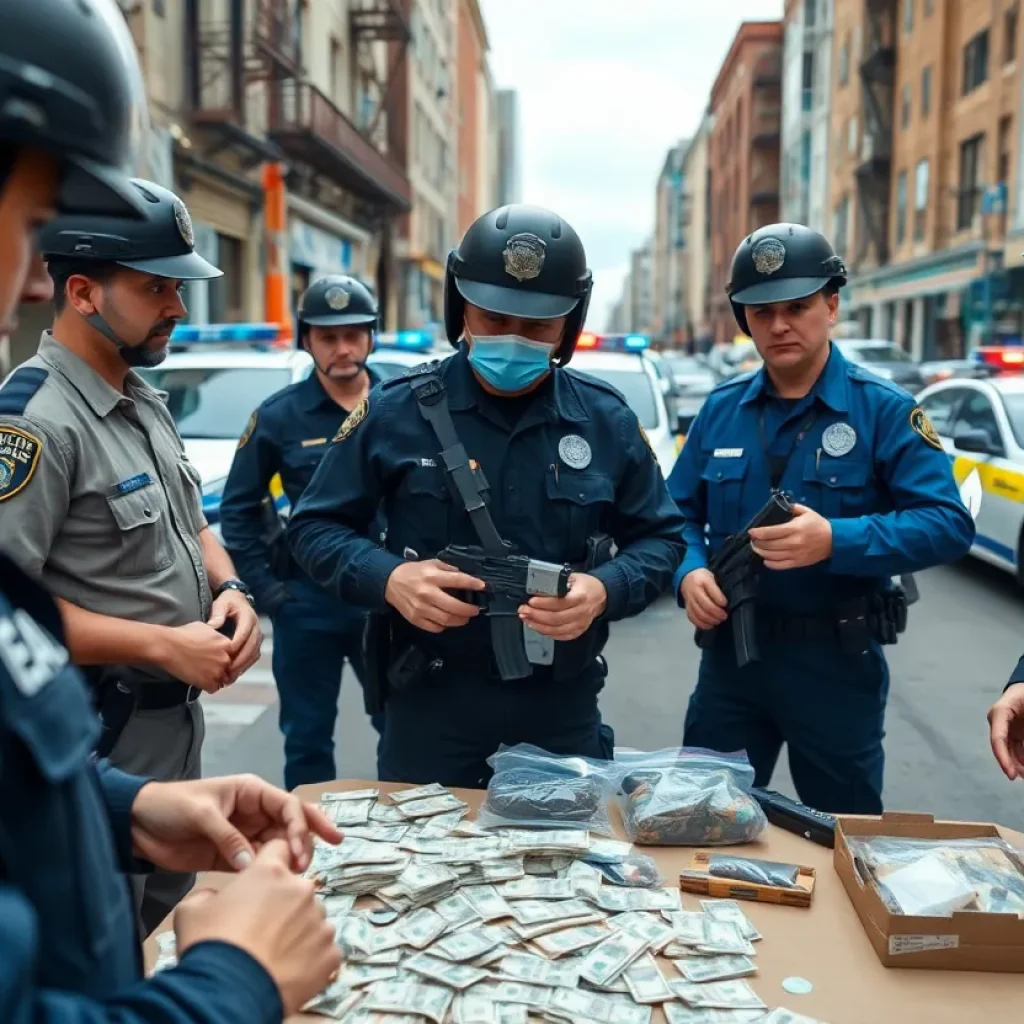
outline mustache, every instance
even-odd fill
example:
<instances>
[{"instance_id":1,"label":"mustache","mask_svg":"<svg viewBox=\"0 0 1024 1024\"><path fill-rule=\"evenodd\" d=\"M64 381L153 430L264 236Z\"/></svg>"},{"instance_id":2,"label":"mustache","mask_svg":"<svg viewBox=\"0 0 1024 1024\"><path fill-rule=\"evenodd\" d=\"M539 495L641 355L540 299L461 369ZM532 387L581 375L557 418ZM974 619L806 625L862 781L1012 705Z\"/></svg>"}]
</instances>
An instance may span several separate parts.
<instances>
[{"instance_id":1,"label":"mustache","mask_svg":"<svg viewBox=\"0 0 1024 1024\"><path fill-rule=\"evenodd\" d=\"M148 341L161 334L169 334L180 321L180 318L168 318L157 322L151 329L144 340Z\"/></svg>"}]
</instances>

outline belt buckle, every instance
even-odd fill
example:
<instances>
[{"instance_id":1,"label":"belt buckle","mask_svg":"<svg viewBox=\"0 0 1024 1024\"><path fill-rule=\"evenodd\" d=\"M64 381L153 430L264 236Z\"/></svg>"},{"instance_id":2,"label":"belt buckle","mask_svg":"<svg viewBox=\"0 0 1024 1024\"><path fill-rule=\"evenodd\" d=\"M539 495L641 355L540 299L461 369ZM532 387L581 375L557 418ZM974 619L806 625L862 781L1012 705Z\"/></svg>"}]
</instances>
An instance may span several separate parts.
<instances>
[{"instance_id":1,"label":"belt buckle","mask_svg":"<svg viewBox=\"0 0 1024 1024\"><path fill-rule=\"evenodd\" d=\"M202 694L202 690L198 687L193 685L189 685L187 691L186 700L185 702L186 706L191 705L197 702Z\"/></svg>"}]
</instances>

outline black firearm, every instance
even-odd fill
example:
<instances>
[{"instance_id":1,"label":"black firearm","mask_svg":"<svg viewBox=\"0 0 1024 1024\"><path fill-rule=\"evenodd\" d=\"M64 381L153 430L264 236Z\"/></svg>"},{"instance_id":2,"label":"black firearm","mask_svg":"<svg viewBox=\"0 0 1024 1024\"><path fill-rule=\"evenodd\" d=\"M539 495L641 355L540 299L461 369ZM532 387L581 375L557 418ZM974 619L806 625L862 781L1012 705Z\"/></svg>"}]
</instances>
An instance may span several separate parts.
<instances>
[{"instance_id":1,"label":"black firearm","mask_svg":"<svg viewBox=\"0 0 1024 1024\"><path fill-rule=\"evenodd\" d=\"M571 568L567 565L548 562L511 554L511 546L506 542L507 555L488 555L481 546L450 545L438 554L439 560L484 582L487 588L482 591L459 592L459 597L482 608L490 623L492 645L498 670L503 680L526 678L532 674L532 664L550 665L554 656L554 641L522 623L518 616L518 608L532 596L564 596L568 593Z\"/></svg>"},{"instance_id":2,"label":"black firearm","mask_svg":"<svg viewBox=\"0 0 1024 1024\"><path fill-rule=\"evenodd\" d=\"M758 571L763 563L761 558L752 550L750 530L760 527L780 525L793 519L793 504L785 493L774 492L769 500L755 515L742 531L728 538L723 546L710 558L708 566L728 602L728 609L732 623L735 652L738 667L742 667L760 659L756 640L755 601L757 591ZM713 644L714 630L697 630L695 639L698 646L704 648Z\"/></svg>"},{"instance_id":3,"label":"black firearm","mask_svg":"<svg viewBox=\"0 0 1024 1024\"><path fill-rule=\"evenodd\" d=\"M760 805L770 823L823 846L834 848L836 819L834 815L819 811L774 791L753 786L750 793Z\"/></svg>"}]
</instances>

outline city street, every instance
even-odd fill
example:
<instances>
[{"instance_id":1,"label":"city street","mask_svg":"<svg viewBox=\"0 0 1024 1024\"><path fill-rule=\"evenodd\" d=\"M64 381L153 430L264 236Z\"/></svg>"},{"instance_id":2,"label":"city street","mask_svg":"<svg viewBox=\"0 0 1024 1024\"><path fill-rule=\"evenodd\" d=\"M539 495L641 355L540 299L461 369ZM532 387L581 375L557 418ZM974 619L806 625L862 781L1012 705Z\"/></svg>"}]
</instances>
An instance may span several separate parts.
<instances>
[{"instance_id":1,"label":"city street","mask_svg":"<svg viewBox=\"0 0 1024 1024\"><path fill-rule=\"evenodd\" d=\"M945 817L996 821L1019 828L1024 827L1024 783L1008 784L990 753L985 715L1024 648L1024 598L1007 576L969 560L955 567L930 571L919 578L922 600L911 609L911 625L898 647L889 649L892 678L887 741L886 806L891 809L926 810ZM615 727L618 744L650 749L678 744L685 703L696 676L697 652L680 612L665 600L638 619L616 625L608 652L611 669L610 683L603 696L603 714ZM208 719L205 774L252 771L280 784L282 757L269 655L272 639L267 639L264 659L248 676L214 699L204 698ZM336 738L339 775L370 778L375 776L374 735L363 713L354 677L345 677ZM777 788L791 792L784 755L774 782Z\"/></svg>"}]
</instances>

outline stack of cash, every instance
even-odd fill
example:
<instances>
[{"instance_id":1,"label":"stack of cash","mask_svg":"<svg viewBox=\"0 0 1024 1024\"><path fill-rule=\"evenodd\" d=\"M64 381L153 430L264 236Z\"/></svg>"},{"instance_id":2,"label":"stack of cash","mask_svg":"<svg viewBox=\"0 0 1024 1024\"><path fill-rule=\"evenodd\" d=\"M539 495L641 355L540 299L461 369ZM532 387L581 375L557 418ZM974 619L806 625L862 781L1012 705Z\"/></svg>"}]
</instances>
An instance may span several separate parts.
<instances>
[{"instance_id":1,"label":"stack of cash","mask_svg":"<svg viewBox=\"0 0 1024 1024\"><path fill-rule=\"evenodd\" d=\"M763 1020L778 1024L807 1024L806 1020L781 1009L769 1013L746 979L757 973L755 944L762 938L739 904L729 900L701 900L700 909L684 907L678 888L626 888L609 884L595 864L620 863L631 851L628 842L593 837L577 829L483 831L465 818L469 808L445 788L434 784L392 793L388 803L376 790L325 794L321 804L347 835L340 847L317 844L308 874L318 883L318 894L345 960L336 981L307 1005L306 1011L353 1024L524 1024L537 1020L558 1024L651 1024L656 1008L670 1024L734 1024ZM162 937L160 967L173 965L174 947Z\"/></svg>"}]
</instances>

